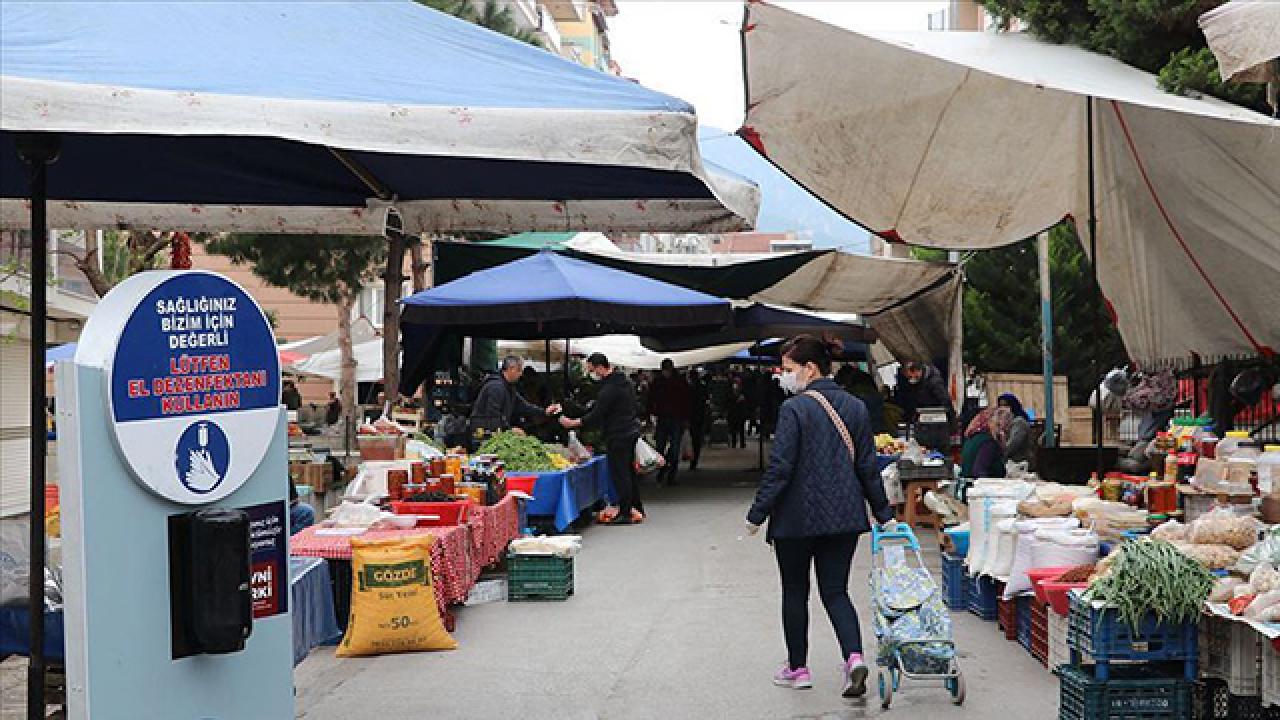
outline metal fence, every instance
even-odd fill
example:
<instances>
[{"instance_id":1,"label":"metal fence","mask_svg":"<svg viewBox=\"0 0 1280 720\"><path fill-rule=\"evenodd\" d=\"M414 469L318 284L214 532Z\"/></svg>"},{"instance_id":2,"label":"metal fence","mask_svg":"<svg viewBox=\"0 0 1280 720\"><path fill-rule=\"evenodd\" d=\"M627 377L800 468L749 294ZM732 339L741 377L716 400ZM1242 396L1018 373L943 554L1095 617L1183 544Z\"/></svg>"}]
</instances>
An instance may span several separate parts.
<instances>
[{"instance_id":1,"label":"metal fence","mask_svg":"<svg viewBox=\"0 0 1280 720\"><path fill-rule=\"evenodd\" d=\"M1209 384L1214 372L1224 363L1230 363L1236 372L1249 368L1280 368L1277 360L1258 356L1232 355L1209 358L1194 357L1158 363L1157 368L1173 368L1178 381L1178 388L1174 418L1192 418L1207 414L1209 405ZM1234 429L1249 431L1254 439L1267 443L1280 443L1280 403L1269 392L1265 392L1262 399L1254 405L1240 409L1233 417ZM1120 419L1118 434L1119 440L1132 442L1137 439L1141 415L1125 410Z\"/></svg>"}]
</instances>

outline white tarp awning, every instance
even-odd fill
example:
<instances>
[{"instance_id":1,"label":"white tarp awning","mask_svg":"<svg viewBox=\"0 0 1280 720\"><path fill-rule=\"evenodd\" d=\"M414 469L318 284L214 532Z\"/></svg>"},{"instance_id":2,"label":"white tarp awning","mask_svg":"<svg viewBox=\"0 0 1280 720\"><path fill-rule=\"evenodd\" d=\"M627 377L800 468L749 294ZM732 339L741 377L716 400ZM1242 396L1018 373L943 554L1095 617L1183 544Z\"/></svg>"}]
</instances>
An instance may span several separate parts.
<instances>
[{"instance_id":1,"label":"white tarp awning","mask_svg":"<svg viewBox=\"0 0 1280 720\"><path fill-rule=\"evenodd\" d=\"M1224 80L1243 82L1268 82L1280 78L1280 70L1274 62L1280 57L1280 4L1274 0L1260 1L1232 0L1201 15L1198 22L1218 63L1221 76Z\"/></svg>"},{"instance_id":2,"label":"white tarp awning","mask_svg":"<svg viewBox=\"0 0 1280 720\"><path fill-rule=\"evenodd\" d=\"M340 340L339 332L335 330L325 335L311 337L296 341L280 344L279 350L302 356L309 356L331 350L338 349ZM364 343L380 337L379 333L367 317L361 316L351 323L351 333L353 345Z\"/></svg>"},{"instance_id":3,"label":"white tarp awning","mask_svg":"<svg viewBox=\"0 0 1280 720\"><path fill-rule=\"evenodd\" d=\"M942 248L989 248L1020 241L1072 215L1082 227L1088 214L1086 107L1093 96L1100 281L1131 355L1139 359L1252 351L1280 344L1280 170L1280 121L1212 98L1189 98L1164 93L1152 75L1078 48L1044 43L1022 34L934 33L879 35L842 29L763 3L750 3L744 33L749 108L742 133L775 163L839 211L886 237Z\"/></svg>"},{"instance_id":4,"label":"white tarp awning","mask_svg":"<svg viewBox=\"0 0 1280 720\"><path fill-rule=\"evenodd\" d=\"M842 252L827 252L819 255L777 283L753 295L750 300L793 309L858 315L874 329L891 352L903 359L929 360L947 355L953 347L956 315L954 297L960 282L955 265L859 255ZM637 253L582 246L581 252L646 264L693 267L727 267L778 259L778 254L683 254Z\"/></svg>"},{"instance_id":5,"label":"white tarp awning","mask_svg":"<svg viewBox=\"0 0 1280 720\"><path fill-rule=\"evenodd\" d=\"M353 352L356 362L356 382L377 382L383 380L383 343L380 337L353 344ZM341 379L341 349L335 348L316 353L290 366L289 370L298 374L327 378L336 381Z\"/></svg>"}]
</instances>

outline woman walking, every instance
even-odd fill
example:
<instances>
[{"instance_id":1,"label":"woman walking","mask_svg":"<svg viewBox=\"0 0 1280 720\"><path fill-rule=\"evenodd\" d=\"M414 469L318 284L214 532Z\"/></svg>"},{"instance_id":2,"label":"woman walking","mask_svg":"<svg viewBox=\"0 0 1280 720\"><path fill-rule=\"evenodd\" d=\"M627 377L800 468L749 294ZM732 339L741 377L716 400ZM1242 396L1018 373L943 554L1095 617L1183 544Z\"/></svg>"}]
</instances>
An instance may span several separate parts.
<instances>
[{"instance_id":1,"label":"woman walking","mask_svg":"<svg viewBox=\"0 0 1280 720\"><path fill-rule=\"evenodd\" d=\"M843 696L862 697L868 670L863 658L859 622L847 590L852 561L858 537L871 529L867 508L868 502L877 521L891 526L894 516L876 468L874 444L865 405L830 380L831 349L816 337L800 336L789 342L782 352L782 388L794 396L781 405L771 459L747 518L747 532L754 535L768 518L767 538L774 547L782 585L782 614L788 661L774 676L775 684L795 688L813 687L807 663L810 567L816 572L819 594L837 636L842 651Z\"/></svg>"}]
</instances>

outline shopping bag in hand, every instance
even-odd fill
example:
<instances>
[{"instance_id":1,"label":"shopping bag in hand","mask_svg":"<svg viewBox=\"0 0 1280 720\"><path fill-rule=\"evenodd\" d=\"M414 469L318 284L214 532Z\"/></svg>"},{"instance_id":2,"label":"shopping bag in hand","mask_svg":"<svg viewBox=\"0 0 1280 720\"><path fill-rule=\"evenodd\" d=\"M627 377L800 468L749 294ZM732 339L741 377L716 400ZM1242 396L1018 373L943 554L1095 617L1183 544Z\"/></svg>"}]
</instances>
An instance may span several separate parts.
<instances>
[{"instance_id":1,"label":"shopping bag in hand","mask_svg":"<svg viewBox=\"0 0 1280 720\"><path fill-rule=\"evenodd\" d=\"M634 469L638 474L642 475L654 472L665 466L665 459L642 437L637 439L635 449Z\"/></svg>"}]
</instances>

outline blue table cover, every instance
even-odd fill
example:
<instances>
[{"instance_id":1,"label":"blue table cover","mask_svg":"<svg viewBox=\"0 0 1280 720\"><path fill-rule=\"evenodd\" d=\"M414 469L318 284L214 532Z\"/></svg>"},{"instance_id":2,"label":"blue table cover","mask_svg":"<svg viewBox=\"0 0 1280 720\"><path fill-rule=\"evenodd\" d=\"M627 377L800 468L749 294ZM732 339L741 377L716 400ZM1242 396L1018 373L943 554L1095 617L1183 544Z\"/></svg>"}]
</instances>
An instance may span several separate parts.
<instances>
[{"instance_id":1,"label":"blue table cover","mask_svg":"<svg viewBox=\"0 0 1280 720\"><path fill-rule=\"evenodd\" d=\"M300 663L314 647L332 642L338 639L341 633L336 620L328 563L323 559L306 557L290 557L290 608L292 617L294 664Z\"/></svg>"},{"instance_id":2,"label":"blue table cover","mask_svg":"<svg viewBox=\"0 0 1280 720\"><path fill-rule=\"evenodd\" d=\"M23 606L0 606L0 657L14 654L27 656L29 648L29 634L28 607ZM44 640L46 661L62 663L64 659L64 617L61 611L53 612L47 610L44 614Z\"/></svg>"},{"instance_id":3,"label":"blue table cover","mask_svg":"<svg viewBox=\"0 0 1280 720\"><path fill-rule=\"evenodd\" d=\"M290 562L290 596L293 630L294 664L300 663L315 646L333 642L340 637L334 609L328 565L322 558L291 557ZM0 656L14 654L27 656L29 647L29 626L26 606L0 606ZM45 614L45 656L50 662L64 662L64 616L62 612L47 612Z\"/></svg>"},{"instance_id":4,"label":"blue table cover","mask_svg":"<svg viewBox=\"0 0 1280 720\"><path fill-rule=\"evenodd\" d=\"M585 464L563 471L536 473L526 473L537 476L532 500L528 502L527 513L531 516L552 516L557 530L564 531L587 509L602 499L614 501L616 496L608 469L607 457L597 455Z\"/></svg>"},{"instance_id":5,"label":"blue table cover","mask_svg":"<svg viewBox=\"0 0 1280 720\"><path fill-rule=\"evenodd\" d=\"M901 457L897 454L889 455L881 454L876 455L877 472L881 472L891 465L892 465Z\"/></svg>"}]
</instances>

